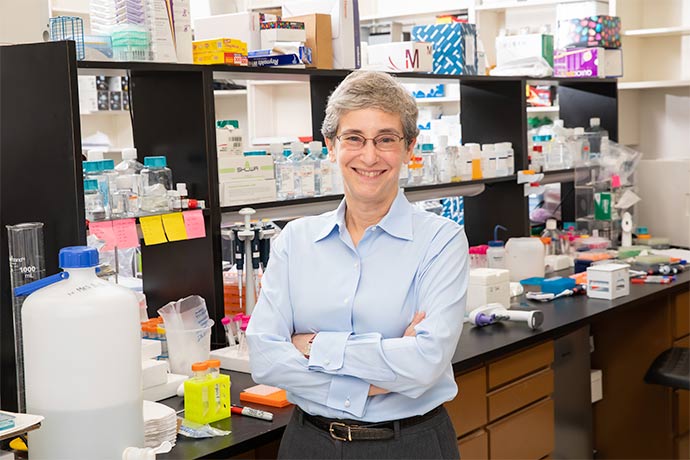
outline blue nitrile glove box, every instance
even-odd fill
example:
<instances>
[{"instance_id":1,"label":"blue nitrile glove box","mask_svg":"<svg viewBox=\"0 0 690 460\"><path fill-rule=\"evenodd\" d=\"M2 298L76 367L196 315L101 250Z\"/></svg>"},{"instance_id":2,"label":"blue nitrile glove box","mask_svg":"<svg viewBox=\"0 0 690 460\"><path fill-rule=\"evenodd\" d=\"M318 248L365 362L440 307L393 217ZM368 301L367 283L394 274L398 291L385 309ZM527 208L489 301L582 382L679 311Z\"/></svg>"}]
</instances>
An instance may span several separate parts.
<instances>
[{"instance_id":1,"label":"blue nitrile glove box","mask_svg":"<svg viewBox=\"0 0 690 460\"><path fill-rule=\"evenodd\" d=\"M567 289L572 289L576 284L574 280L569 278L557 277L552 278L544 279L541 285L541 292L548 293L559 294Z\"/></svg>"},{"instance_id":2,"label":"blue nitrile glove box","mask_svg":"<svg viewBox=\"0 0 690 460\"><path fill-rule=\"evenodd\" d=\"M467 23L449 23L445 24L422 25L413 27L411 33L411 39L415 41L429 42L433 43L434 49L433 56L434 60L433 69L433 74L468 75L477 75L478 65L476 39L476 25Z\"/></svg>"}]
</instances>

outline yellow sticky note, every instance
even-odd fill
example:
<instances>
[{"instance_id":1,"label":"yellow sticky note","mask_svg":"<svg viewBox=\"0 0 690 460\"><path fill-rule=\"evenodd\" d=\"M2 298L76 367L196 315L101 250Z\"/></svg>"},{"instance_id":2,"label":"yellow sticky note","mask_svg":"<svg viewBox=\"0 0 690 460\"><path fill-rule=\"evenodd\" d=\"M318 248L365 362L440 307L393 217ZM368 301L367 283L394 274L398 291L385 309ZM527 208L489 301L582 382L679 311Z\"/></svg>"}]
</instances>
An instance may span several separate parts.
<instances>
[{"instance_id":1,"label":"yellow sticky note","mask_svg":"<svg viewBox=\"0 0 690 460\"><path fill-rule=\"evenodd\" d=\"M169 241L178 241L185 240L188 238L182 213L174 213L162 215L163 224Z\"/></svg>"},{"instance_id":2,"label":"yellow sticky note","mask_svg":"<svg viewBox=\"0 0 690 460\"><path fill-rule=\"evenodd\" d=\"M161 216L156 216L139 217L139 219L145 244L148 245L152 245L164 243L168 241L165 234L162 223Z\"/></svg>"}]
</instances>

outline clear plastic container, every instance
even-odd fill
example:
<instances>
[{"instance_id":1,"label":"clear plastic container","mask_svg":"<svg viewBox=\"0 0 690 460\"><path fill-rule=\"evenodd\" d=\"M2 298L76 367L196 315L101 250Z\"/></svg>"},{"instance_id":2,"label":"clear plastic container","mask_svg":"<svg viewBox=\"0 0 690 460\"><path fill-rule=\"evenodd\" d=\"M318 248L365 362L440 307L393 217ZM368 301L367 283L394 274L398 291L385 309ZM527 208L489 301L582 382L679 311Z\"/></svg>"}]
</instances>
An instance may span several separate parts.
<instances>
[{"instance_id":1,"label":"clear plastic container","mask_svg":"<svg viewBox=\"0 0 690 460\"><path fill-rule=\"evenodd\" d=\"M488 245L481 245L477 246L469 247L470 262L470 269L479 268L488 268L487 255Z\"/></svg>"},{"instance_id":2,"label":"clear plastic container","mask_svg":"<svg viewBox=\"0 0 690 460\"><path fill-rule=\"evenodd\" d=\"M105 209L106 219L110 217L110 206L109 201L110 191L109 178L103 173L103 160L91 160L82 162L84 173L84 178L87 179L96 180L98 184L98 189Z\"/></svg>"},{"instance_id":3,"label":"clear plastic container","mask_svg":"<svg viewBox=\"0 0 690 460\"><path fill-rule=\"evenodd\" d=\"M546 255L559 255L563 254L560 243L561 234L557 228L557 223L556 219L547 219L545 228L541 235L543 238L548 239L548 243L546 246Z\"/></svg>"},{"instance_id":4,"label":"clear plastic container","mask_svg":"<svg viewBox=\"0 0 690 460\"><path fill-rule=\"evenodd\" d=\"M290 154L290 150L285 150L281 156L276 159L274 163L275 167L277 194L278 200L294 199L296 197L295 184L294 164L288 160Z\"/></svg>"},{"instance_id":5,"label":"clear plastic container","mask_svg":"<svg viewBox=\"0 0 690 460\"><path fill-rule=\"evenodd\" d=\"M134 183L138 176L134 175L122 175L117 177L116 181L116 189L111 198L112 202L111 216L115 218L132 217L138 215L140 209L139 198L138 194L134 191Z\"/></svg>"},{"instance_id":6,"label":"clear plastic container","mask_svg":"<svg viewBox=\"0 0 690 460\"><path fill-rule=\"evenodd\" d=\"M98 189L98 182L94 179L84 179L84 186L85 217L90 221L97 221L104 220L108 218L102 196Z\"/></svg>"},{"instance_id":7,"label":"clear plastic container","mask_svg":"<svg viewBox=\"0 0 690 460\"><path fill-rule=\"evenodd\" d=\"M307 197L321 196L321 165L320 152L311 152L300 161L300 171L302 190L302 196Z\"/></svg>"},{"instance_id":8,"label":"clear plastic container","mask_svg":"<svg viewBox=\"0 0 690 460\"><path fill-rule=\"evenodd\" d=\"M122 161L115 166L116 172L121 175L125 175L140 174L144 167L137 159L137 152L136 148L126 148L122 150Z\"/></svg>"},{"instance_id":9,"label":"clear plastic container","mask_svg":"<svg viewBox=\"0 0 690 460\"><path fill-rule=\"evenodd\" d=\"M138 302L134 292L111 283L97 277L98 253L95 248L83 247L62 248L59 257L60 265L69 277L36 291L27 298L22 307L27 412L44 415L45 419L40 429L28 433L32 459L93 459L100 458L119 459L127 447L144 445L143 407L141 387L141 346Z\"/></svg>"},{"instance_id":10,"label":"clear plastic container","mask_svg":"<svg viewBox=\"0 0 690 460\"><path fill-rule=\"evenodd\" d=\"M591 156L594 158L598 158L601 154L601 145L604 138L608 139L609 135L608 131L601 127L599 118L595 117L590 118L590 126L584 130L587 133L590 146Z\"/></svg>"},{"instance_id":11,"label":"clear plastic container","mask_svg":"<svg viewBox=\"0 0 690 460\"><path fill-rule=\"evenodd\" d=\"M303 196L302 189L302 176L301 163L304 157L303 148L300 143L294 143L290 148L287 160L292 169L294 182L294 193L293 198L300 198Z\"/></svg>"},{"instance_id":12,"label":"clear plastic container","mask_svg":"<svg viewBox=\"0 0 690 460\"><path fill-rule=\"evenodd\" d=\"M141 210L148 212L159 212L169 210L169 203L167 191L172 189L172 172L167 166L167 161L165 156L157 156L155 157L145 157L144 162L144 168L141 172L143 191L141 195Z\"/></svg>"},{"instance_id":13,"label":"clear plastic container","mask_svg":"<svg viewBox=\"0 0 690 460\"><path fill-rule=\"evenodd\" d=\"M437 182L436 154L434 150L434 145L430 143L426 143L421 145L420 154L422 161L422 175L421 184L433 184Z\"/></svg>"},{"instance_id":14,"label":"clear plastic container","mask_svg":"<svg viewBox=\"0 0 690 460\"><path fill-rule=\"evenodd\" d=\"M544 277L545 271L545 265L544 261L545 255L545 249L540 239L527 237L511 238L506 242L506 267L510 272L510 277L511 281L519 281L527 278L536 277Z\"/></svg>"}]
</instances>

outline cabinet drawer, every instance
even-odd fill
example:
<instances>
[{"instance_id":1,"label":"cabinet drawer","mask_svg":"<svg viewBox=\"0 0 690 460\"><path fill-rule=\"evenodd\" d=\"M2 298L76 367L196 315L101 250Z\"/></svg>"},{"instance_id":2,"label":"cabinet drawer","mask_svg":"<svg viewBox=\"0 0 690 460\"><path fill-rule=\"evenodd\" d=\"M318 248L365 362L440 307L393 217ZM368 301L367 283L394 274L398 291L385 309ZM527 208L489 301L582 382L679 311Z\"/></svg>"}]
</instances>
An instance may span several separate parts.
<instances>
[{"instance_id":1,"label":"cabinet drawer","mask_svg":"<svg viewBox=\"0 0 690 460\"><path fill-rule=\"evenodd\" d=\"M675 445L675 459L690 459L690 434L684 434L686 435L676 438L674 443Z\"/></svg>"},{"instance_id":2,"label":"cabinet drawer","mask_svg":"<svg viewBox=\"0 0 690 460\"><path fill-rule=\"evenodd\" d=\"M674 426L675 434L680 435L687 433L689 431L690 419L690 399L689 397L690 391L686 390L674 390L674 413L675 417Z\"/></svg>"},{"instance_id":3,"label":"cabinet drawer","mask_svg":"<svg viewBox=\"0 0 690 460\"><path fill-rule=\"evenodd\" d=\"M458 440L458 446L460 454L460 458L464 460L473 460L471 459L483 460L488 459L488 436L485 430L481 429L463 437Z\"/></svg>"},{"instance_id":4,"label":"cabinet drawer","mask_svg":"<svg viewBox=\"0 0 690 460\"><path fill-rule=\"evenodd\" d=\"M492 459L514 459L537 460L549 455L553 451L554 445L554 402L549 398L502 420L487 426L489 434L489 444Z\"/></svg>"},{"instance_id":5,"label":"cabinet drawer","mask_svg":"<svg viewBox=\"0 0 690 460\"><path fill-rule=\"evenodd\" d=\"M550 395L553 391L553 371L549 368L536 374L519 380L488 394L489 421L493 421L543 398Z\"/></svg>"},{"instance_id":6,"label":"cabinet drawer","mask_svg":"<svg viewBox=\"0 0 690 460\"><path fill-rule=\"evenodd\" d=\"M680 338L690 334L690 292L685 292L680 294L675 297L674 314L674 338Z\"/></svg>"},{"instance_id":7,"label":"cabinet drawer","mask_svg":"<svg viewBox=\"0 0 690 460\"><path fill-rule=\"evenodd\" d=\"M458 386L458 395L451 401L446 403L445 405L458 437L475 430L487 423L486 380L486 372L485 367L481 368L456 377L456 382Z\"/></svg>"},{"instance_id":8,"label":"cabinet drawer","mask_svg":"<svg viewBox=\"0 0 690 460\"><path fill-rule=\"evenodd\" d=\"M489 387L491 389L517 379L540 369L548 367L553 361L554 354L553 343L554 342L550 341L545 343L520 352L508 357L492 363L488 365Z\"/></svg>"},{"instance_id":9,"label":"cabinet drawer","mask_svg":"<svg viewBox=\"0 0 690 460\"><path fill-rule=\"evenodd\" d=\"M685 336L684 338L678 339L674 341L674 347L683 347L690 348L690 336Z\"/></svg>"}]
</instances>

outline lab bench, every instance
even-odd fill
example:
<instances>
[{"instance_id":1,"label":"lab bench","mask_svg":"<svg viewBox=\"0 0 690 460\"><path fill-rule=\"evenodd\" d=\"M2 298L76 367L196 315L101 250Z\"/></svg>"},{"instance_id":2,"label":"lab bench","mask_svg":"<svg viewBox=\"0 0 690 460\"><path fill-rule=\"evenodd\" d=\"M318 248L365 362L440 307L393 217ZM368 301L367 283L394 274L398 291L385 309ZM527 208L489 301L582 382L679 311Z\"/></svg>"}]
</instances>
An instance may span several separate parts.
<instances>
[{"instance_id":1,"label":"lab bench","mask_svg":"<svg viewBox=\"0 0 690 460\"><path fill-rule=\"evenodd\" d=\"M482 329L466 325L452 361L460 393L446 407L456 430L462 458L522 458L526 459L559 458L592 458L595 449L599 458L690 458L688 443L688 392L644 383L644 374L656 356L671 346L687 346L690 339L690 273L682 273L672 285L633 285L629 296L611 301L590 299L585 296L561 298L549 303L538 304L521 299L520 309L541 309L544 314L544 323L534 332L521 323L499 323ZM273 423L236 415L214 425L233 432L228 436L194 441L178 435L178 444L170 453L159 458L269 458L276 453L279 440L292 412L291 407L280 409L256 406L274 413ZM593 404L590 399L590 368L603 370L603 399ZM254 384L248 374L231 372L232 400L238 403L240 390ZM182 398L171 398L163 402L178 410L182 408Z\"/></svg>"}]
</instances>

